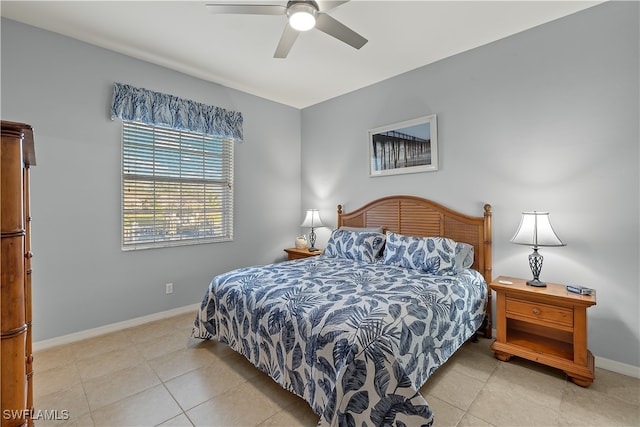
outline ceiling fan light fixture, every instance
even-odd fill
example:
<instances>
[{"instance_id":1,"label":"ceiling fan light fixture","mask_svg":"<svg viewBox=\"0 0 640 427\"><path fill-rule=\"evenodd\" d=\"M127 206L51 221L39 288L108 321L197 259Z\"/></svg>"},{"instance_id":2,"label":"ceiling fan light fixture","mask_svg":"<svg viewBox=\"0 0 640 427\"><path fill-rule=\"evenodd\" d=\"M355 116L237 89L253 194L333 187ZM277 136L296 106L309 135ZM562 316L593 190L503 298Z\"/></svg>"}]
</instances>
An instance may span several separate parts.
<instances>
[{"instance_id":1,"label":"ceiling fan light fixture","mask_svg":"<svg viewBox=\"0 0 640 427\"><path fill-rule=\"evenodd\" d=\"M287 12L287 16L289 21L289 25L294 29L300 31L307 31L315 27L317 9L312 5L308 3L295 3L288 7Z\"/></svg>"}]
</instances>

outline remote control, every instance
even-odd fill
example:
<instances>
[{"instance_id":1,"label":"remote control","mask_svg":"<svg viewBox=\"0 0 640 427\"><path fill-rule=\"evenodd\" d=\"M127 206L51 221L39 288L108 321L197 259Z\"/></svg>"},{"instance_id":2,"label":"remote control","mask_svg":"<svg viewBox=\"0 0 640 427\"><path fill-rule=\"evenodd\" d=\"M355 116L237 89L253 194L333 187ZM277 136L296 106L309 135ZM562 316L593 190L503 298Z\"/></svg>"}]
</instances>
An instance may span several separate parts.
<instances>
[{"instance_id":1,"label":"remote control","mask_svg":"<svg viewBox=\"0 0 640 427\"><path fill-rule=\"evenodd\" d=\"M591 295L592 291L592 289L581 286L575 285L568 285L567 284L566 289L571 292L576 293L583 295Z\"/></svg>"}]
</instances>

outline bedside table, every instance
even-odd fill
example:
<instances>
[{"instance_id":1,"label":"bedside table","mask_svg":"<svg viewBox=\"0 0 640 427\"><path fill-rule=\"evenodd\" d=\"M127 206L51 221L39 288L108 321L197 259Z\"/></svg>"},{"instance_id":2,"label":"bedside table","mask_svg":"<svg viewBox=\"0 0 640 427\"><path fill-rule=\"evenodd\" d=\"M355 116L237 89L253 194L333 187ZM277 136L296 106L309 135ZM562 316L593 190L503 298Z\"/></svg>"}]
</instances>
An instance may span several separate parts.
<instances>
[{"instance_id":1,"label":"bedside table","mask_svg":"<svg viewBox=\"0 0 640 427\"><path fill-rule=\"evenodd\" d=\"M288 260L300 259L319 255L324 252L321 250L310 252L307 247L302 249L294 248L288 248L283 250L288 253Z\"/></svg>"},{"instance_id":2,"label":"bedside table","mask_svg":"<svg viewBox=\"0 0 640 427\"><path fill-rule=\"evenodd\" d=\"M496 292L496 320L497 336L491 348L499 360L508 361L511 356L517 356L563 370L575 384L587 387L594 381L594 357L587 347L587 308L596 304L595 295L581 295L567 291L564 285L547 283L547 287L534 287L526 285L526 279L522 279L500 276L489 284L490 288ZM510 284L500 283L500 281L513 282Z\"/></svg>"}]
</instances>

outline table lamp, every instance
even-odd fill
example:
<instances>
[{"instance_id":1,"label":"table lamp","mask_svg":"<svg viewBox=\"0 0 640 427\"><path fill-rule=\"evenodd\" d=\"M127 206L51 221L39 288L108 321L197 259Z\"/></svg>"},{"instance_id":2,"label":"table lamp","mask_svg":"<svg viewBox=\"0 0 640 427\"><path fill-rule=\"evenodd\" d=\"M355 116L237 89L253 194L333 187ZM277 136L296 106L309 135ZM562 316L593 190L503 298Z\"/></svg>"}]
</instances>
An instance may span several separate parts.
<instances>
[{"instance_id":1,"label":"table lamp","mask_svg":"<svg viewBox=\"0 0 640 427\"><path fill-rule=\"evenodd\" d=\"M556 234L550 223L548 212L534 212L523 212L520 224L514 236L512 237L511 242L532 247L534 252L529 255L529 263L533 276L532 280L527 281L527 285L538 287L546 287L546 283L539 280L543 262L543 256L538 253L538 247L566 246Z\"/></svg>"},{"instance_id":2,"label":"table lamp","mask_svg":"<svg viewBox=\"0 0 640 427\"><path fill-rule=\"evenodd\" d=\"M312 228L309 236L309 242L310 244L309 251L312 252L318 251L320 249L315 248L315 244L316 236L314 229L315 228L324 226L320 218L318 209L308 209L304 220L300 227Z\"/></svg>"}]
</instances>

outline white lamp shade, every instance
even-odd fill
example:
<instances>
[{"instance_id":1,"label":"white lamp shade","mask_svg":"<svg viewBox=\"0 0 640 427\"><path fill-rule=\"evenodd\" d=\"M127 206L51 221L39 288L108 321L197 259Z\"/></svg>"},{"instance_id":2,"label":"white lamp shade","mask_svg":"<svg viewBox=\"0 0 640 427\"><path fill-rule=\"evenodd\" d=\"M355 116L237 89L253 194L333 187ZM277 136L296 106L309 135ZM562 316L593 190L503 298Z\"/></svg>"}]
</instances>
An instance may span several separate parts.
<instances>
[{"instance_id":1,"label":"white lamp shade","mask_svg":"<svg viewBox=\"0 0 640 427\"><path fill-rule=\"evenodd\" d=\"M317 227L323 227L321 219L319 215L319 209L308 209L305 218L301 226L302 227L312 228Z\"/></svg>"},{"instance_id":2,"label":"white lamp shade","mask_svg":"<svg viewBox=\"0 0 640 427\"><path fill-rule=\"evenodd\" d=\"M523 212L520 224L515 234L511 240L513 243L531 246L535 248L549 246L566 246L556 234L551 225L548 212Z\"/></svg>"}]
</instances>

